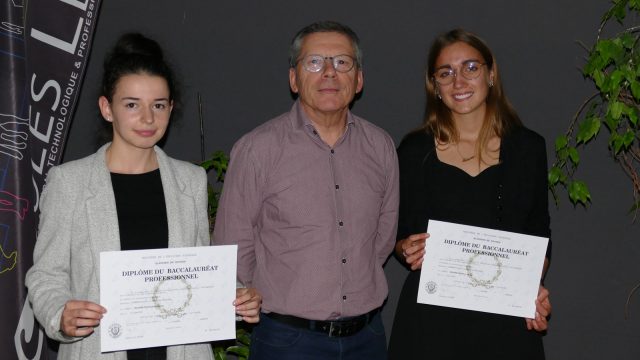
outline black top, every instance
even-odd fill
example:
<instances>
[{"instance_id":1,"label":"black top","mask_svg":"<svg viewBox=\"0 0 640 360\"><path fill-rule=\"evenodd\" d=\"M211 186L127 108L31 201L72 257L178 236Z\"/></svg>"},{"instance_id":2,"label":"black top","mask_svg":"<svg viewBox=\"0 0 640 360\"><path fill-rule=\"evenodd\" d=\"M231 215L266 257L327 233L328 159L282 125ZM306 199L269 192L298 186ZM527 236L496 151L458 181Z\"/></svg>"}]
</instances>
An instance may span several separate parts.
<instances>
[{"instance_id":1,"label":"black top","mask_svg":"<svg viewBox=\"0 0 640 360\"><path fill-rule=\"evenodd\" d=\"M430 200L425 203L429 215L428 219L452 222L468 225L494 228L499 225L501 218L501 194L502 164L491 166L474 177L457 167L439 161L435 155L428 159L429 163L428 167L432 168L425 190L425 197Z\"/></svg>"},{"instance_id":2,"label":"black top","mask_svg":"<svg viewBox=\"0 0 640 360\"><path fill-rule=\"evenodd\" d=\"M441 162L437 157L433 136L423 131L410 134L405 138L398 149L400 166L400 206L398 240L410 235L427 231L427 220L431 219L548 237L549 231L546 154L544 139L526 128L519 127L514 129L501 140L500 163L490 167L474 177L454 166ZM392 331L389 352L391 359L418 358L423 355L436 359L466 359L470 358L513 359L545 359L540 335L534 331L527 331L525 320L521 318L421 304L417 302L420 271L413 271L408 276L401 293Z\"/></svg>"},{"instance_id":3,"label":"black top","mask_svg":"<svg viewBox=\"0 0 640 360\"><path fill-rule=\"evenodd\" d=\"M123 174L111 173L111 179L117 208L121 250L134 250L164 248L168 248L168 225L163 188L159 169L147 173L139 174ZM126 351L128 360L166 360L166 347L157 347L131 350Z\"/></svg>"},{"instance_id":4,"label":"black top","mask_svg":"<svg viewBox=\"0 0 640 360\"><path fill-rule=\"evenodd\" d=\"M168 226L164 194L159 169L147 173L139 174L124 174L110 173L115 197L120 237L121 250L130 250L164 248L168 248Z\"/></svg>"},{"instance_id":5,"label":"black top","mask_svg":"<svg viewBox=\"0 0 640 360\"><path fill-rule=\"evenodd\" d=\"M439 186L431 184L432 178L441 179L446 185L452 180L459 186L472 184L483 178L482 173L474 178L459 169L441 162L437 158L433 136L423 131L408 134L398 148L400 171L400 202L398 232L397 238L402 239L410 235L426 231L426 222L437 210L439 216L448 216L441 220L486 227L544 237L550 237L547 187L547 163L545 141L540 135L524 127L515 127L501 140L500 163L496 169L489 168L484 171L498 170L498 179L494 187L482 188L484 193L472 195L486 197L487 202L480 204L484 211L492 213L493 218L475 219L476 214L463 211L458 215L461 219L450 218L445 207L452 208L450 201L445 204L435 202L427 191ZM457 198L460 206L468 206L473 198L458 194L462 189L454 188L447 192L447 196ZM439 172L442 167L451 167L468 177L450 177ZM550 258L551 241L546 255ZM446 190L438 190L439 194Z\"/></svg>"}]
</instances>

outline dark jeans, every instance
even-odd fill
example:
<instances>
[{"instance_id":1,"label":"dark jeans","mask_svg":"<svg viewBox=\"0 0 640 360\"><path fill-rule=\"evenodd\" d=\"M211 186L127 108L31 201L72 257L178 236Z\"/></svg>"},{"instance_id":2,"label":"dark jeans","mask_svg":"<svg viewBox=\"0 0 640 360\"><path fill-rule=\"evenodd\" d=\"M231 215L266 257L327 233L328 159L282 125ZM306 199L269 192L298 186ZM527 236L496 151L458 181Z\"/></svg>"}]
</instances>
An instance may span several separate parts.
<instances>
[{"instance_id":1,"label":"dark jeans","mask_svg":"<svg viewBox=\"0 0 640 360\"><path fill-rule=\"evenodd\" d=\"M345 337L330 337L325 333L293 327L274 320L262 314L260 318L260 323L253 329L250 353L250 360L387 360L386 341L385 333L380 314L374 316L371 322L356 334Z\"/></svg>"}]
</instances>

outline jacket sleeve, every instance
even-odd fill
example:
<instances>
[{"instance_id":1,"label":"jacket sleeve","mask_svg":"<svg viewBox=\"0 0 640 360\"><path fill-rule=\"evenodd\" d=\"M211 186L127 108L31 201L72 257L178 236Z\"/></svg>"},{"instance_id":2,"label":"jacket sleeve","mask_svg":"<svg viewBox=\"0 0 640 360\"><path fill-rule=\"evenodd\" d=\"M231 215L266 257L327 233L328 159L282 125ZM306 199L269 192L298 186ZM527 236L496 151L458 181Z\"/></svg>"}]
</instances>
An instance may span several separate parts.
<instances>
[{"instance_id":1,"label":"jacket sleeve","mask_svg":"<svg viewBox=\"0 0 640 360\"><path fill-rule=\"evenodd\" d=\"M427 219L424 207L424 202L416 199L425 199L425 182L424 164L428 151L428 141L431 139L422 133L417 132L407 135L398 148L400 188L399 215L397 237L397 241L414 234L426 231Z\"/></svg>"},{"instance_id":2,"label":"jacket sleeve","mask_svg":"<svg viewBox=\"0 0 640 360\"><path fill-rule=\"evenodd\" d=\"M68 337L60 331L60 320L65 303L72 299L71 289L70 266L71 229L72 225L74 193L77 191L58 168L54 167L48 172L47 181L40 200L40 216L39 231L34 251L34 264L27 273L25 281L29 292L28 297L31 303L35 316L50 338L63 342L72 342L82 339L78 337Z\"/></svg>"},{"instance_id":3,"label":"jacket sleeve","mask_svg":"<svg viewBox=\"0 0 640 360\"><path fill-rule=\"evenodd\" d=\"M531 180L533 183L532 187L533 191L533 201L526 225L526 233L549 238L546 256L549 260L551 256L550 218L548 206L548 197L547 158L545 141L541 136L537 135L534 142L531 147L531 154L532 158L530 162Z\"/></svg>"},{"instance_id":4,"label":"jacket sleeve","mask_svg":"<svg viewBox=\"0 0 640 360\"><path fill-rule=\"evenodd\" d=\"M208 210L208 202L207 179L206 173L203 168L197 167L195 173L193 184L197 223L197 241L196 246L206 246L211 245L211 241L209 221Z\"/></svg>"}]
</instances>

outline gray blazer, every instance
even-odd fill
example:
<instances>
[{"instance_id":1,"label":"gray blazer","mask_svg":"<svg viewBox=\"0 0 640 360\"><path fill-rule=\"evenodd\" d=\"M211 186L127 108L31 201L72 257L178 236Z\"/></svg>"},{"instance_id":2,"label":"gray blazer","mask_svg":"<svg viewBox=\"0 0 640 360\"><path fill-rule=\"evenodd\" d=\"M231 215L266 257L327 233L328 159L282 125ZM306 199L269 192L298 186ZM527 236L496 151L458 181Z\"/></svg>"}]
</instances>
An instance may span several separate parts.
<instances>
[{"instance_id":1,"label":"gray blazer","mask_svg":"<svg viewBox=\"0 0 640 360\"><path fill-rule=\"evenodd\" d=\"M52 168L48 173L47 182L40 201L41 213L38 236L34 252L34 264L25 277L29 296L36 318L45 329L48 336L60 342L59 359L126 359L126 352L100 353L100 326L88 337L67 337L60 330L61 313L66 302L73 299L91 301L99 304L99 254L103 251L120 250L118 221L110 174L105 161L106 144L93 155ZM203 169L188 163L170 158L157 146L155 150L157 155L165 199L168 223L169 247L205 246L210 244L207 208L206 174ZM207 344L171 346L167 348L167 359L212 359L211 346Z\"/></svg>"}]
</instances>

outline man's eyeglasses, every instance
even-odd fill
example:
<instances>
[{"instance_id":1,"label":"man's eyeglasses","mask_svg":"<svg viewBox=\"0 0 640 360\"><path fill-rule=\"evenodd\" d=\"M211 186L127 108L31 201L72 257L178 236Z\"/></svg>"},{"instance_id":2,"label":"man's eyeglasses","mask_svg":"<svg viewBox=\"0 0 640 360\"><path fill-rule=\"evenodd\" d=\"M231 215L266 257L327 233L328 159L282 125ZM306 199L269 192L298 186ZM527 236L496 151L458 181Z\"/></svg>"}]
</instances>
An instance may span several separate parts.
<instances>
[{"instance_id":1,"label":"man's eyeglasses","mask_svg":"<svg viewBox=\"0 0 640 360\"><path fill-rule=\"evenodd\" d=\"M465 79L470 80L476 79L480 75L481 71L481 67L486 64L473 60L469 60L462 63L459 72ZM433 78L440 85L448 85L454 82L454 79L457 77L458 73L457 71L450 67L445 67L437 70L436 71Z\"/></svg>"},{"instance_id":2,"label":"man's eyeglasses","mask_svg":"<svg viewBox=\"0 0 640 360\"><path fill-rule=\"evenodd\" d=\"M349 55L344 54L340 55L332 56L325 56L313 54L304 57L301 61L302 67L307 71L314 73L320 72L324 67L326 60L330 60L333 67L337 72L345 73L350 71L354 67L355 63L354 58Z\"/></svg>"}]
</instances>

